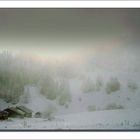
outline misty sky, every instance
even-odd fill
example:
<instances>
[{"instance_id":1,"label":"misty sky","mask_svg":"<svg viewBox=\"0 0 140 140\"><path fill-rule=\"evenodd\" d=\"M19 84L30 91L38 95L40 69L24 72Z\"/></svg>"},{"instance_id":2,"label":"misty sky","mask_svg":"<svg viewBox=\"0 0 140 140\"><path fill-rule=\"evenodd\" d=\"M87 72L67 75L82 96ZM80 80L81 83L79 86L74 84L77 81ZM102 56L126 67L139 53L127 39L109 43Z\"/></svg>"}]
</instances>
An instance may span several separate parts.
<instances>
[{"instance_id":1,"label":"misty sky","mask_svg":"<svg viewBox=\"0 0 140 140\"><path fill-rule=\"evenodd\" d=\"M94 53L99 52L103 53L108 52L112 52L119 48L126 50L128 47L130 51L136 50L137 53L139 48L140 42L140 27L139 29L140 21L140 9L0 9L0 45L2 49L6 49L19 50L33 51L37 53L41 53L42 57L48 51L55 55L65 53L70 55L75 53L77 55L81 53L86 53L88 54L92 52Z\"/></svg>"}]
</instances>

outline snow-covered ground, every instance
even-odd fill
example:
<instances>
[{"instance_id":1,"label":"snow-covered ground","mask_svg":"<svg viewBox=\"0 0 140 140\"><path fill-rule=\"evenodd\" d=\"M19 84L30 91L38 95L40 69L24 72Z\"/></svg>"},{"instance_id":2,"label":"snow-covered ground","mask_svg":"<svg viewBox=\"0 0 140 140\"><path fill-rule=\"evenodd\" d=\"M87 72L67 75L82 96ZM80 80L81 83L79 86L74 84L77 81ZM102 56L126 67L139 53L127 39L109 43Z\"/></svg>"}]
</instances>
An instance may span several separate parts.
<instances>
[{"instance_id":1,"label":"snow-covered ground","mask_svg":"<svg viewBox=\"0 0 140 140\"><path fill-rule=\"evenodd\" d=\"M139 115L140 113L140 109L136 109L134 110L123 110L105 111L85 112L80 113L76 113L64 115L58 115L57 117L56 115L54 120L50 121L46 119L36 118L24 118L26 119L9 118L8 120L0 122L0 129L13 129L11 130L19 129L17 130L24 129L33 129L37 130L42 129L54 129L61 130L63 129L68 130L81 129L79 130L85 129L83 130L90 129L95 130L100 129L98 130L105 129L112 129L110 130L117 129L125 129L129 130L130 129L139 130L140 128L140 119Z\"/></svg>"},{"instance_id":2,"label":"snow-covered ground","mask_svg":"<svg viewBox=\"0 0 140 140\"><path fill-rule=\"evenodd\" d=\"M110 65L110 69L106 68L106 66L96 66L95 64L94 70L90 69L89 71L85 70L81 70L75 77L71 78L67 78L67 83L70 90L71 101L66 105L60 105L57 99L53 100L46 99L48 98L40 93L40 88L29 85L25 88L29 89L21 96L18 105L24 105L29 108L33 110L33 118L26 118L22 119L16 118L9 118L8 120L0 121L0 129L19 129L17 130L24 129L53 129L57 130L66 129L71 130L78 129L82 129L86 130L91 129L95 130L98 129L127 129L140 130L140 86L139 68L137 71L131 70L128 66L128 70L124 65L123 68L115 70L114 65ZM88 92L84 92L82 89L83 82L84 84L89 77L95 85L99 77L103 83L100 90L95 90ZM111 77L117 78L120 83L120 89L114 91L109 94L106 91L107 82L109 81ZM13 105L4 101L4 100L0 99L0 111L8 107ZM53 112L53 116L51 120L45 116L48 110ZM129 88L128 83L129 81L136 84L136 88ZM41 112L43 118L35 118L34 115L37 112ZM114 106L110 110L106 108L110 105ZM120 67L117 64L116 68Z\"/></svg>"},{"instance_id":3,"label":"snow-covered ground","mask_svg":"<svg viewBox=\"0 0 140 140\"><path fill-rule=\"evenodd\" d=\"M0 121L0 130L6 129L4 130L9 129L13 130L18 129L18 130L27 129L33 129L37 130L40 129L51 130L49 129L56 130L68 129L66 130L82 129L86 130L90 129L95 130L100 129L98 130L105 129L103 130L109 129L113 130L120 129L120 130L124 129L128 130L131 129L136 130L140 130L140 101L140 96L138 88L134 93L125 87L122 87L121 90L114 92L109 95L105 92L104 88L97 92L87 93L83 93L81 90L81 81L77 79L71 79L69 82L71 92L72 100L69 104L68 108L61 106L55 101L48 100L45 96L41 95L37 89L33 87L30 88L29 93L27 93L28 96L25 95L21 96L21 99L18 104L22 104L33 110L33 118L26 118L22 119L18 118L9 118L8 120ZM42 112L46 112L50 106L55 108L56 110L53 115L54 118L51 121L44 117L40 118L34 118L34 113L38 111ZM111 103L115 103L124 107L123 109L105 110L105 107ZM0 99L0 104L1 110L8 107L13 105ZM93 104L96 108L95 110L89 111L87 107ZM23 104L24 98L29 100L27 104Z\"/></svg>"}]
</instances>

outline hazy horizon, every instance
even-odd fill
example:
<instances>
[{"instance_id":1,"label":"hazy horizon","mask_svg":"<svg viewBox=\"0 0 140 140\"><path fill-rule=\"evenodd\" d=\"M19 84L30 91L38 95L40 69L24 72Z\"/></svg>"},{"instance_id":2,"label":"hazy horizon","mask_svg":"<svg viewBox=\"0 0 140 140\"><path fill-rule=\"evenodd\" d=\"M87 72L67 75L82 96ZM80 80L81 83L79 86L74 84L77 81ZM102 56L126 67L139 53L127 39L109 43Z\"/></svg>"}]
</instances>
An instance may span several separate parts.
<instances>
[{"instance_id":1,"label":"hazy horizon","mask_svg":"<svg viewBox=\"0 0 140 140\"><path fill-rule=\"evenodd\" d=\"M138 17L139 17L139 9L88 9L83 9L0 9L0 48L2 50L8 50L14 53L21 53L44 60L47 59L57 60L72 59L82 61L91 57L96 57L100 56L100 59L107 59L108 55L110 55L110 59L115 59L115 55L119 55L119 57L123 57L125 55L129 56L129 54L134 55L139 59L139 48L140 43L139 39L140 35L139 25L140 21Z\"/></svg>"}]
</instances>

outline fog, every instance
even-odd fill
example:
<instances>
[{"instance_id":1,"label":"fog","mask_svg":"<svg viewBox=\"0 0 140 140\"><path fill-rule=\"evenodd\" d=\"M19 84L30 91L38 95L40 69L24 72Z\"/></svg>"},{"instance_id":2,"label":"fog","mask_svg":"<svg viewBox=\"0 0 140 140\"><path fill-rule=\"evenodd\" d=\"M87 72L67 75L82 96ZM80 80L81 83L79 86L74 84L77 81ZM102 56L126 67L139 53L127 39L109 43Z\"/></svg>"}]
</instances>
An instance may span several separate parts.
<instances>
[{"instance_id":1,"label":"fog","mask_svg":"<svg viewBox=\"0 0 140 140\"><path fill-rule=\"evenodd\" d=\"M9 106L19 105L23 105L33 110L33 118L38 112L42 118L54 119L58 115L66 115L74 113L88 112L90 117L90 112L114 110L122 110L124 111L130 109L134 110L140 108L140 55L140 43L139 39L140 35L139 24L139 9L0 9L0 93L1 110Z\"/></svg>"}]
</instances>

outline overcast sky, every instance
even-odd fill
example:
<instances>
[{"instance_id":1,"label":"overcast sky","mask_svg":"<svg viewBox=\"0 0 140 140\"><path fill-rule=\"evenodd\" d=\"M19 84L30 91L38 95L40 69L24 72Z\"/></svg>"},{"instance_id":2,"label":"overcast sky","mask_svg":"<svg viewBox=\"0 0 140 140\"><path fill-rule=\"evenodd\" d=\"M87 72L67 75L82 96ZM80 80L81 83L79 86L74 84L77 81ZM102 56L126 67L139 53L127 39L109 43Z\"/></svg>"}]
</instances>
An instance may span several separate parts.
<instances>
[{"instance_id":1,"label":"overcast sky","mask_svg":"<svg viewBox=\"0 0 140 140\"><path fill-rule=\"evenodd\" d=\"M17 50L21 50L23 49L29 51L35 50L40 51L44 54L46 50L56 51L59 52L64 52L77 51L85 53L85 49L88 52L92 52L92 50L98 50L104 53L104 51L116 50L116 48L129 48L130 46L131 50L138 49L140 44L140 9L0 9L0 45L2 49L11 48Z\"/></svg>"}]
</instances>

